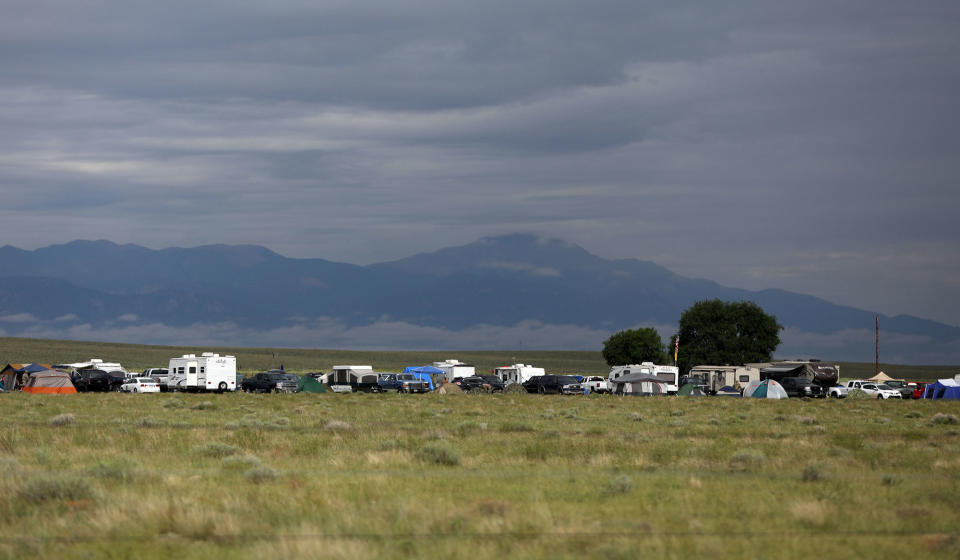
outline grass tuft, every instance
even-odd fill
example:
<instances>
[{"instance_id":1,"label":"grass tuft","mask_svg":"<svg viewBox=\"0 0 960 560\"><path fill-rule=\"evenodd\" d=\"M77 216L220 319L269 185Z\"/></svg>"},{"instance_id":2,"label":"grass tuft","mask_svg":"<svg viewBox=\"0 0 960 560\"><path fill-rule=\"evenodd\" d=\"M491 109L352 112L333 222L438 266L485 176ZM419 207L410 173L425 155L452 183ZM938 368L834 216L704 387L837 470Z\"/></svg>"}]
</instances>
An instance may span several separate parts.
<instances>
[{"instance_id":1,"label":"grass tuft","mask_svg":"<svg viewBox=\"0 0 960 560\"><path fill-rule=\"evenodd\" d=\"M49 426L59 427L71 425L75 422L75 418L73 414L68 413L64 413L53 417L49 420Z\"/></svg>"},{"instance_id":2,"label":"grass tuft","mask_svg":"<svg viewBox=\"0 0 960 560\"><path fill-rule=\"evenodd\" d=\"M507 422L500 425L499 430L506 433L527 432L531 432L536 431L534 427L528 423L515 421Z\"/></svg>"},{"instance_id":3,"label":"grass tuft","mask_svg":"<svg viewBox=\"0 0 960 560\"><path fill-rule=\"evenodd\" d=\"M729 470L736 471L745 472L758 470L766 463L767 459L766 455L761 451L750 449L738 451L731 456L728 462Z\"/></svg>"},{"instance_id":4,"label":"grass tuft","mask_svg":"<svg viewBox=\"0 0 960 560\"><path fill-rule=\"evenodd\" d=\"M227 457L221 461L221 468L228 470L236 470L249 469L255 467L261 466L261 460L253 455L248 454L244 455L233 455Z\"/></svg>"},{"instance_id":5,"label":"grass tuft","mask_svg":"<svg viewBox=\"0 0 960 560\"><path fill-rule=\"evenodd\" d=\"M92 498L93 492L88 480L69 473L47 473L29 479L18 492L19 498L28 503L37 504L54 501L65 500L84 500Z\"/></svg>"},{"instance_id":6,"label":"grass tuft","mask_svg":"<svg viewBox=\"0 0 960 560\"><path fill-rule=\"evenodd\" d=\"M604 487L604 493L617 495L630 493L634 487L634 482L630 477L624 474L621 474L608 481Z\"/></svg>"},{"instance_id":7,"label":"grass tuft","mask_svg":"<svg viewBox=\"0 0 960 560\"><path fill-rule=\"evenodd\" d=\"M207 457L217 458L221 458L237 454L240 450L235 446L221 442L213 441L193 448L194 453Z\"/></svg>"},{"instance_id":8,"label":"grass tuft","mask_svg":"<svg viewBox=\"0 0 960 560\"><path fill-rule=\"evenodd\" d=\"M419 460L425 463L443 466L455 466L459 464L461 459L460 452L445 442L433 442L425 445L418 451L416 455Z\"/></svg>"},{"instance_id":9,"label":"grass tuft","mask_svg":"<svg viewBox=\"0 0 960 560\"><path fill-rule=\"evenodd\" d=\"M249 481L256 484L260 484L272 481L278 478L278 474L275 470L265 466L258 466L260 467L255 467L248 470L244 473L244 477Z\"/></svg>"},{"instance_id":10,"label":"grass tuft","mask_svg":"<svg viewBox=\"0 0 960 560\"><path fill-rule=\"evenodd\" d=\"M352 425L346 422L337 420L329 420L324 426L324 431L335 432L352 432L354 428Z\"/></svg>"},{"instance_id":11,"label":"grass tuft","mask_svg":"<svg viewBox=\"0 0 960 560\"><path fill-rule=\"evenodd\" d=\"M215 410L217 407L210 401L203 401L195 404L190 407L191 410Z\"/></svg>"},{"instance_id":12,"label":"grass tuft","mask_svg":"<svg viewBox=\"0 0 960 560\"><path fill-rule=\"evenodd\" d=\"M930 421L934 424L958 424L958 418L956 415L945 413L937 413L932 416Z\"/></svg>"}]
</instances>

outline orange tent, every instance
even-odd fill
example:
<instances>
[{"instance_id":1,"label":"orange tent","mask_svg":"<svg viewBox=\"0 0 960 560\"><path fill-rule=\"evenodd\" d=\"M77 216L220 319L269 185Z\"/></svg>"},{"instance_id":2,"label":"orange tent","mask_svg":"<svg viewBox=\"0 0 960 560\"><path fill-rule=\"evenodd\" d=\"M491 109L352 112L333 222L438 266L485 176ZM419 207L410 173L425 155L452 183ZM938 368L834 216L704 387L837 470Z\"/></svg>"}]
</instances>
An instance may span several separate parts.
<instances>
[{"instance_id":1,"label":"orange tent","mask_svg":"<svg viewBox=\"0 0 960 560\"><path fill-rule=\"evenodd\" d=\"M52 370L45 370L31 374L29 379L21 391L26 393L45 394L73 394L77 393L68 373Z\"/></svg>"}]
</instances>

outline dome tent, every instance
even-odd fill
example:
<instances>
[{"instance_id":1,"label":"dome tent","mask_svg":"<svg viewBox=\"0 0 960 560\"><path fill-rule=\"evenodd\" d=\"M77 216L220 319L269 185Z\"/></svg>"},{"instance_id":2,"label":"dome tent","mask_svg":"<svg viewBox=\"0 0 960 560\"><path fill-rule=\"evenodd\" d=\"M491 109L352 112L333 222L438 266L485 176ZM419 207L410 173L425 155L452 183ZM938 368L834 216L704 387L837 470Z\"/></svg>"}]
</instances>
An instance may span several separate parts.
<instances>
[{"instance_id":1,"label":"dome tent","mask_svg":"<svg viewBox=\"0 0 960 560\"><path fill-rule=\"evenodd\" d=\"M705 392L698 386L692 383L688 383L679 388L676 394L679 396L705 396Z\"/></svg>"},{"instance_id":2,"label":"dome tent","mask_svg":"<svg viewBox=\"0 0 960 560\"><path fill-rule=\"evenodd\" d=\"M764 380L755 380L750 382L743 391L743 397L763 398L774 399L787 399L788 395L782 385L775 381L770 379Z\"/></svg>"}]
</instances>

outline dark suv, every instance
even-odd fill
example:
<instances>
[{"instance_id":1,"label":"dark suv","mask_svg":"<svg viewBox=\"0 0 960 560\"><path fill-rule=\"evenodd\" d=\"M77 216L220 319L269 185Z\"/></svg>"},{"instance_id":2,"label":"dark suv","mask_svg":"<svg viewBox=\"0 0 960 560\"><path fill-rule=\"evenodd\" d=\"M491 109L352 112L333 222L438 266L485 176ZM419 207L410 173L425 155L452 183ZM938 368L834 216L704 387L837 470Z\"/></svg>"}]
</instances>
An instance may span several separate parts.
<instances>
[{"instance_id":1,"label":"dark suv","mask_svg":"<svg viewBox=\"0 0 960 560\"><path fill-rule=\"evenodd\" d=\"M455 383L465 392L476 389L481 391L494 393L504 391L505 387L504 383L497 377L490 374L485 376L471 376L458 379Z\"/></svg>"},{"instance_id":2,"label":"dark suv","mask_svg":"<svg viewBox=\"0 0 960 560\"><path fill-rule=\"evenodd\" d=\"M265 393L276 392L294 393L298 391L298 383L294 376L281 371L273 370L272 371L259 373L251 377L242 380L240 389L245 392Z\"/></svg>"},{"instance_id":3,"label":"dark suv","mask_svg":"<svg viewBox=\"0 0 960 560\"><path fill-rule=\"evenodd\" d=\"M522 384L528 393L534 393L545 394L549 393L564 394L582 394L583 390L577 379L573 376L559 375L544 375L533 377Z\"/></svg>"},{"instance_id":4,"label":"dark suv","mask_svg":"<svg viewBox=\"0 0 960 560\"><path fill-rule=\"evenodd\" d=\"M126 379L122 372L118 371L112 372L108 372L97 369L83 369L77 371L71 375L72 382L79 392L102 392L119 391L121 386Z\"/></svg>"},{"instance_id":5,"label":"dark suv","mask_svg":"<svg viewBox=\"0 0 960 560\"><path fill-rule=\"evenodd\" d=\"M826 394L823 388L818 385L813 384L809 379L801 377L785 377L780 382L789 397L794 398L801 397L820 398L824 398Z\"/></svg>"}]
</instances>

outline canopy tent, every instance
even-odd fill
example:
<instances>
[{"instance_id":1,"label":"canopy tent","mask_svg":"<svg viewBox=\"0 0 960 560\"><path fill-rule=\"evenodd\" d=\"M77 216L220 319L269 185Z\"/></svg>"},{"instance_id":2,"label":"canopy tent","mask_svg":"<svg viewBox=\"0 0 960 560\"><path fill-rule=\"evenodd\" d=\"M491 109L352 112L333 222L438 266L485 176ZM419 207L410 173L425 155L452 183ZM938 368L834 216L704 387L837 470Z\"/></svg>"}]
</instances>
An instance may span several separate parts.
<instances>
[{"instance_id":1,"label":"canopy tent","mask_svg":"<svg viewBox=\"0 0 960 560\"><path fill-rule=\"evenodd\" d=\"M950 399L948 400L960 399L960 384L954 379L940 379L934 383L928 384L924 390L923 399Z\"/></svg>"},{"instance_id":2,"label":"canopy tent","mask_svg":"<svg viewBox=\"0 0 960 560\"><path fill-rule=\"evenodd\" d=\"M881 371L876 375L866 380L871 382L880 383L884 383L895 379Z\"/></svg>"},{"instance_id":3,"label":"canopy tent","mask_svg":"<svg viewBox=\"0 0 960 560\"><path fill-rule=\"evenodd\" d=\"M77 393L68 373L54 370L44 370L38 372L32 373L23 388L23 392L27 393L42 394L73 394Z\"/></svg>"},{"instance_id":4,"label":"canopy tent","mask_svg":"<svg viewBox=\"0 0 960 560\"><path fill-rule=\"evenodd\" d=\"M705 396L705 392L697 385L693 383L688 383L679 388L677 392L677 396Z\"/></svg>"},{"instance_id":5,"label":"canopy tent","mask_svg":"<svg viewBox=\"0 0 960 560\"><path fill-rule=\"evenodd\" d=\"M435 389L432 376L435 375L444 375L445 371L432 366L427 365L423 366L409 366L404 369L403 373L413 375L419 379L427 382L431 391Z\"/></svg>"},{"instance_id":6,"label":"canopy tent","mask_svg":"<svg viewBox=\"0 0 960 560\"><path fill-rule=\"evenodd\" d=\"M775 381L770 379L764 380L756 380L749 382L743 392L743 397L778 399L787 399L788 395L782 385Z\"/></svg>"},{"instance_id":7,"label":"canopy tent","mask_svg":"<svg viewBox=\"0 0 960 560\"><path fill-rule=\"evenodd\" d=\"M620 395L647 396L663 395L667 393L666 387L661 380L646 373L638 372L619 377L613 381L612 393Z\"/></svg>"},{"instance_id":8,"label":"canopy tent","mask_svg":"<svg viewBox=\"0 0 960 560\"><path fill-rule=\"evenodd\" d=\"M317 393L326 393L327 391L326 387L318 380L314 377L309 375L300 376L298 383L298 389L300 392Z\"/></svg>"}]
</instances>

